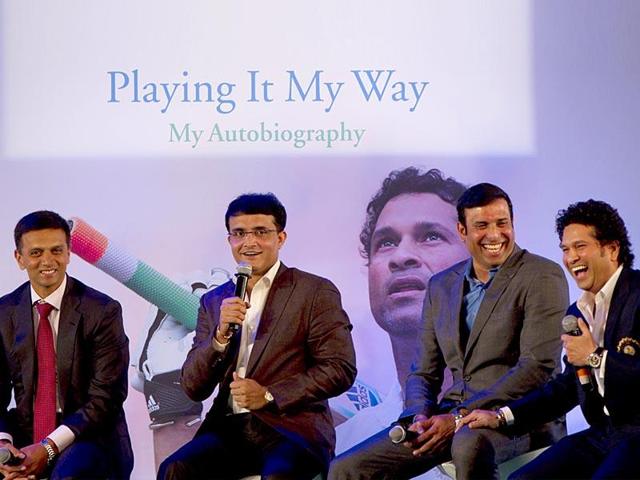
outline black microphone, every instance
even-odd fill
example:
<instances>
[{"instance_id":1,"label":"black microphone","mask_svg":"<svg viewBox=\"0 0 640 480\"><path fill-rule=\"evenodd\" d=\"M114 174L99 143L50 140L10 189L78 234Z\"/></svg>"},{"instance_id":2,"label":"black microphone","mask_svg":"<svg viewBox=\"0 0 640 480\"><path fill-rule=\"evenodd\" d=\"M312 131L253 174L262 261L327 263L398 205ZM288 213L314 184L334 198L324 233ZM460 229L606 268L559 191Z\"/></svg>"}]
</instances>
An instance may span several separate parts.
<instances>
[{"instance_id":1,"label":"black microphone","mask_svg":"<svg viewBox=\"0 0 640 480\"><path fill-rule=\"evenodd\" d=\"M589 368L585 366L580 367L575 367L577 377L583 389L588 392L593 391L594 387L591 377L591 372ZM562 321L562 327L565 333L572 336L581 336L582 332L579 327L577 318L573 315L566 315Z\"/></svg>"},{"instance_id":2,"label":"black microphone","mask_svg":"<svg viewBox=\"0 0 640 480\"><path fill-rule=\"evenodd\" d=\"M408 429L412 422L412 417L400 419L392 424L392 427L389 431L388 435L391 440L393 444L398 444L402 443L406 441L411 441L415 439L419 436L420 433L409 430Z\"/></svg>"},{"instance_id":3,"label":"black microphone","mask_svg":"<svg viewBox=\"0 0 640 480\"><path fill-rule=\"evenodd\" d=\"M19 458L13 455L11 451L8 448L4 447L0 449L0 465L4 465L13 466L20 464L22 460Z\"/></svg>"},{"instance_id":4,"label":"black microphone","mask_svg":"<svg viewBox=\"0 0 640 480\"><path fill-rule=\"evenodd\" d=\"M252 266L245 263L240 263L237 267L237 273L235 274L236 280L235 292L235 296L243 300L246 294L249 279L252 273ZM240 328L240 325L235 323L229 323L229 331L233 334L237 332Z\"/></svg>"}]
</instances>

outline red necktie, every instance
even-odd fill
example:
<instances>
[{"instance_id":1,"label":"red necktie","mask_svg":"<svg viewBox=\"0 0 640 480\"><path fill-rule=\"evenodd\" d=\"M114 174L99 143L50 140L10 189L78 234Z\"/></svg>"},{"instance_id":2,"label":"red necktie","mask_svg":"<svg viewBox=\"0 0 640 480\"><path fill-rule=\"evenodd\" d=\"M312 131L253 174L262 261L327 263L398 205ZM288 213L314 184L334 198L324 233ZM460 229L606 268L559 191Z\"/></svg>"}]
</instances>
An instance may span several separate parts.
<instances>
[{"instance_id":1,"label":"red necktie","mask_svg":"<svg viewBox=\"0 0 640 480\"><path fill-rule=\"evenodd\" d=\"M36 345L37 353L37 382L34 409L33 439L36 444L49 435L56 428L56 358L54 346L53 333L48 317L54 307L48 303L40 302L36 306L39 316L39 321Z\"/></svg>"}]
</instances>

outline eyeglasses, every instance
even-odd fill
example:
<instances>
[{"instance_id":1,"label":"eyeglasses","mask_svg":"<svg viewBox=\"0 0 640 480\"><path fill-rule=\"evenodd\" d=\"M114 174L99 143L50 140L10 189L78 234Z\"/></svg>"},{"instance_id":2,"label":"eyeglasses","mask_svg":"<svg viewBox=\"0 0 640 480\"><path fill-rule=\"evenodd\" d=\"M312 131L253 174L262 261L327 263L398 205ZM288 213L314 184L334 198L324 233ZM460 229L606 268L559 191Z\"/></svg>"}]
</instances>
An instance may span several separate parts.
<instances>
[{"instance_id":1,"label":"eyeglasses","mask_svg":"<svg viewBox=\"0 0 640 480\"><path fill-rule=\"evenodd\" d=\"M279 231L276 229L256 229L247 231L241 230L235 230L228 233L229 238L233 241L237 242L242 241L246 239L252 234L256 240L263 240L267 238L270 234Z\"/></svg>"}]
</instances>

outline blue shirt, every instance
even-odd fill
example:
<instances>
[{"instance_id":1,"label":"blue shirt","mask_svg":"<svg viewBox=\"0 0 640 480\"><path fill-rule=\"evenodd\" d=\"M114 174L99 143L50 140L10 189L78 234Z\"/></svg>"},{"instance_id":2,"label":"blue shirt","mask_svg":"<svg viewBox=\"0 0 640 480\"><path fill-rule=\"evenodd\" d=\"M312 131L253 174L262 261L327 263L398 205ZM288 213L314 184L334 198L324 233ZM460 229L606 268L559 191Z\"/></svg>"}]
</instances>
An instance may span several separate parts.
<instances>
[{"instance_id":1,"label":"blue shirt","mask_svg":"<svg viewBox=\"0 0 640 480\"><path fill-rule=\"evenodd\" d=\"M473 263L471 260L466 268L465 275L466 282L465 293L463 297L464 318L470 332L486 292L499 268L498 266L489 270L489 280L485 283L477 280L472 272L473 268Z\"/></svg>"}]
</instances>

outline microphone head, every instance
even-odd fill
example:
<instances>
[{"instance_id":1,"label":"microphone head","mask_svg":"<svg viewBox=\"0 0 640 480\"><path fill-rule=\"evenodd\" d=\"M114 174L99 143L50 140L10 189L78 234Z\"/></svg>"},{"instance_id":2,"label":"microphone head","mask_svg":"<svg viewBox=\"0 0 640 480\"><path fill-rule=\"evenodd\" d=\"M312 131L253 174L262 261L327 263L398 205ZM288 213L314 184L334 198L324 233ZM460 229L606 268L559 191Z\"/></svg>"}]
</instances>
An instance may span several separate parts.
<instances>
[{"instance_id":1,"label":"microphone head","mask_svg":"<svg viewBox=\"0 0 640 480\"><path fill-rule=\"evenodd\" d=\"M242 262L238 264L237 269L237 275L241 275L245 276L250 277L252 273L252 266L244 262Z\"/></svg>"},{"instance_id":2,"label":"microphone head","mask_svg":"<svg viewBox=\"0 0 640 480\"><path fill-rule=\"evenodd\" d=\"M565 333L571 333L576 331L580 332L578 324L578 318L573 315L566 315L562 320L562 327Z\"/></svg>"},{"instance_id":3,"label":"microphone head","mask_svg":"<svg viewBox=\"0 0 640 480\"><path fill-rule=\"evenodd\" d=\"M0 448L0 465L5 465L11 461L13 457L13 456L11 452L8 448Z\"/></svg>"},{"instance_id":4,"label":"microphone head","mask_svg":"<svg viewBox=\"0 0 640 480\"><path fill-rule=\"evenodd\" d=\"M391 440L394 444L398 444L404 442L407 437L407 431L404 427L400 425L396 425L390 429L388 435Z\"/></svg>"}]
</instances>

